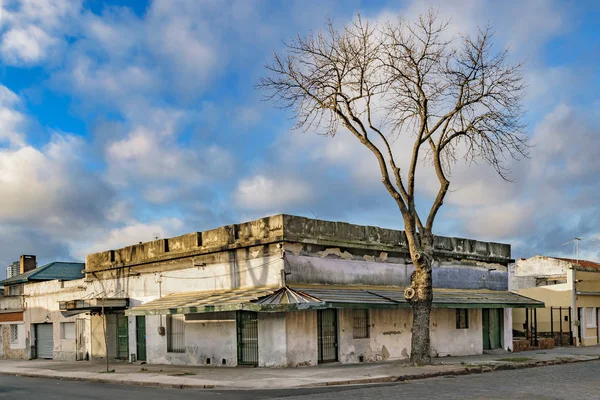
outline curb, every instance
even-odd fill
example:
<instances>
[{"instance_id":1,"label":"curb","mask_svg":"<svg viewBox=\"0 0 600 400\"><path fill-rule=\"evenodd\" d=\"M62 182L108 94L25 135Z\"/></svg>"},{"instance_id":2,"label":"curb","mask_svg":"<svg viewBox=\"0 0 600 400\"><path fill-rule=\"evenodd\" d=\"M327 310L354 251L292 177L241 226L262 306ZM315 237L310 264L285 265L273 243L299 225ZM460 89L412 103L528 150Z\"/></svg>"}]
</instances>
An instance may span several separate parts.
<instances>
[{"instance_id":1,"label":"curb","mask_svg":"<svg viewBox=\"0 0 600 400\"><path fill-rule=\"evenodd\" d=\"M366 384L373 383L387 383L426 379L431 378L447 376L456 376L485 373L497 371L514 370L539 367L566 364L594 361L600 360L600 356L588 359L559 359L544 361L537 361L521 363L512 363L489 365L484 365L472 367L465 367L440 371L424 372L424 373L382 377L378 378L370 378L341 381L334 381L298 386L303 388Z\"/></svg>"},{"instance_id":2,"label":"curb","mask_svg":"<svg viewBox=\"0 0 600 400\"><path fill-rule=\"evenodd\" d=\"M512 363L476 366L472 367L459 367L442 371L435 371L403 375L356 379L324 382L277 389L290 389L369 384L390 383L424 379L447 376L457 376L486 373L490 372L531 368L556 365L594 361L599 360L600 356L588 359L559 359L544 361L536 361L520 363ZM14 372L0 371L0 375L64 380L69 381L76 381L111 384L115 384L170 389L216 389L219 385L187 384L175 384L156 382L113 380L107 378L60 376L29 372ZM249 388L235 388L235 390L254 390Z\"/></svg>"},{"instance_id":3,"label":"curb","mask_svg":"<svg viewBox=\"0 0 600 400\"><path fill-rule=\"evenodd\" d=\"M125 385L146 387L150 387L170 389L212 389L216 388L216 385L187 384L173 384L157 382L149 382L131 381L115 380L103 378L93 378L50 375L37 373L21 372L12 372L0 371L0 375L36 378L55 379L69 381L77 381L97 383Z\"/></svg>"}]
</instances>

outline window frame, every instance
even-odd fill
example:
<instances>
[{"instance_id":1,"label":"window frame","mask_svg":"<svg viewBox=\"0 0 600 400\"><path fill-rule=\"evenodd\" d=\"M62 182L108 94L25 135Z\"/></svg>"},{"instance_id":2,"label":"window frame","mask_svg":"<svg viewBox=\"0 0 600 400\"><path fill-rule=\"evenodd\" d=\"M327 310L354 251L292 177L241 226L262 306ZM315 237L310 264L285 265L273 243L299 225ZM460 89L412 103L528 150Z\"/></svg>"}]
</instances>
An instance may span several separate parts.
<instances>
[{"instance_id":1,"label":"window frame","mask_svg":"<svg viewBox=\"0 0 600 400\"><path fill-rule=\"evenodd\" d=\"M370 339L370 309L352 309L352 315L353 339Z\"/></svg>"},{"instance_id":2,"label":"window frame","mask_svg":"<svg viewBox=\"0 0 600 400\"><path fill-rule=\"evenodd\" d=\"M597 327L596 314L596 309L593 307L585 307L584 317L585 321L585 327L588 328L595 328Z\"/></svg>"},{"instance_id":3,"label":"window frame","mask_svg":"<svg viewBox=\"0 0 600 400\"><path fill-rule=\"evenodd\" d=\"M467 308L457 308L456 311L456 329L458 330L462 330L469 329L469 309ZM464 318L465 319L461 318L461 313L464 313ZM464 320L464 326L461 322Z\"/></svg>"},{"instance_id":4,"label":"window frame","mask_svg":"<svg viewBox=\"0 0 600 400\"><path fill-rule=\"evenodd\" d=\"M71 322L65 321L67 322L61 322L60 325L60 334L61 340L75 340L76 338L76 333L75 322ZM65 329L67 325L71 327L72 327L72 337L67 337L66 333L66 329Z\"/></svg>"},{"instance_id":5,"label":"window frame","mask_svg":"<svg viewBox=\"0 0 600 400\"><path fill-rule=\"evenodd\" d=\"M170 314L166 316L166 323L167 349L167 353L185 353L185 314Z\"/></svg>"},{"instance_id":6,"label":"window frame","mask_svg":"<svg viewBox=\"0 0 600 400\"><path fill-rule=\"evenodd\" d=\"M19 325L17 324L11 324L10 327L9 338L10 344L18 344L19 342Z\"/></svg>"}]
</instances>

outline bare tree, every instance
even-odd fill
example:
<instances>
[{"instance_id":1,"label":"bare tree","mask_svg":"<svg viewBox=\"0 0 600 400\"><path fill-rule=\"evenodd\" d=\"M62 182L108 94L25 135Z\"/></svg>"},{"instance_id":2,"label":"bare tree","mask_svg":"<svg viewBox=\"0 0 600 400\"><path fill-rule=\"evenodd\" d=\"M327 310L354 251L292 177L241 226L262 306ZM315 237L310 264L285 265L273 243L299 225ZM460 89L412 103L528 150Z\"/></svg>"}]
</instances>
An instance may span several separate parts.
<instances>
[{"instance_id":1,"label":"bare tree","mask_svg":"<svg viewBox=\"0 0 600 400\"><path fill-rule=\"evenodd\" d=\"M267 91L267 97L281 107L294 110L297 128L333 135L338 132L340 125L371 151L378 164L383 184L397 204L403 219L408 246L415 269L405 295L413 310L411 362L427 363L431 362L429 329L432 300L433 224L448 192L452 167L460 157L469 162L486 161L507 181L509 171L506 161L527 156L528 148L522 116L523 77L521 64L509 63L506 50L494 52L492 48L492 32L490 28L480 30L477 35L448 37L448 23L438 20L436 12L430 10L411 24L399 18L396 23L368 24L359 17L339 31L330 20L323 31L306 37L299 36L287 44L284 54L275 53L273 62L266 66L268 71L257 86ZM417 168L431 168L440 184L427 215L419 215L415 203ZM395 142L400 135L410 135L411 146L400 148Z\"/></svg>"}]
</instances>

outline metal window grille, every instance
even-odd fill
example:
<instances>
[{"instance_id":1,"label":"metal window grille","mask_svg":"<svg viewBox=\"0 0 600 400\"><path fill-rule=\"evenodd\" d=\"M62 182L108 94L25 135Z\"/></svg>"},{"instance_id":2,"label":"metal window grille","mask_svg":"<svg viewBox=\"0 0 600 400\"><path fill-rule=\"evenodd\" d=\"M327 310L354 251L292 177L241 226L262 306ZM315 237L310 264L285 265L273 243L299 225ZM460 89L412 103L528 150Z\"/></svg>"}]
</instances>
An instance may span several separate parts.
<instances>
[{"instance_id":1,"label":"metal window grille","mask_svg":"<svg viewBox=\"0 0 600 400\"><path fill-rule=\"evenodd\" d=\"M469 327L469 322L468 315L469 317L468 309L456 309L456 329L468 329Z\"/></svg>"},{"instance_id":2,"label":"metal window grille","mask_svg":"<svg viewBox=\"0 0 600 400\"><path fill-rule=\"evenodd\" d=\"M10 325L10 342L11 344L15 344L18 343L18 325L12 324L14 325Z\"/></svg>"},{"instance_id":3,"label":"metal window grille","mask_svg":"<svg viewBox=\"0 0 600 400\"><path fill-rule=\"evenodd\" d=\"M178 314L176 315L167 315L167 352L172 353L185 353L185 329L184 314Z\"/></svg>"},{"instance_id":4,"label":"metal window grille","mask_svg":"<svg viewBox=\"0 0 600 400\"><path fill-rule=\"evenodd\" d=\"M20 295L20 285L13 285L8 287L8 295L11 296L16 296Z\"/></svg>"},{"instance_id":5,"label":"metal window grille","mask_svg":"<svg viewBox=\"0 0 600 400\"><path fill-rule=\"evenodd\" d=\"M363 309L353 310L353 338L357 339L362 338L369 338L370 331L369 328L370 323L369 320L369 310Z\"/></svg>"}]
</instances>

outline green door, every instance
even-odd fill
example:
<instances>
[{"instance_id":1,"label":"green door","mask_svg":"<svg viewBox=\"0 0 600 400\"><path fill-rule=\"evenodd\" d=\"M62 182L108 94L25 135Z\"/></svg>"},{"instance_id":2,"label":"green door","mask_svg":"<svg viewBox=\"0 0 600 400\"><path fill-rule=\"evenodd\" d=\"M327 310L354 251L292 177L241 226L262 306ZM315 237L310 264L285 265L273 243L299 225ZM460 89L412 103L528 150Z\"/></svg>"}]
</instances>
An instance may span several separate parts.
<instances>
[{"instance_id":1,"label":"green door","mask_svg":"<svg viewBox=\"0 0 600 400\"><path fill-rule=\"evenodd\" d=\"M117 317L117 359L128 359L128 318L122 314L118 314Z\"/></svg>"},{"instance_id":2,"label":"green door","mask_svg":"<svg viewBox=\"0 0 600 400\"><path fill-rule=\"evenodd\" d=\"M483 309L482 317L483 345L483 349L486 350L501 348L502 346L503 316L503 309Z\"/></svg>"},{"instance_id":3,"label":"green door","mask_svg":"<svg viewBox=\"0 0 600 400\"><path fill-rule=\"evenodd\" d=\"M137 360L142 361L147 361L146 356L146 331L145 316L136 316L136 336L137 356Z\"/></svg>"},{"instance_id":4,"label":"green door","mask_svg":"<svg viewBox=\"0 0 600 400\"><path fill-rule=\"evenodd\" d=\"M483 350L487 350L491 349L490 344L489 319L490 315L489 313L490 309L482 309L482 319L483 341Z\"/></svg>"}]
</instances>

